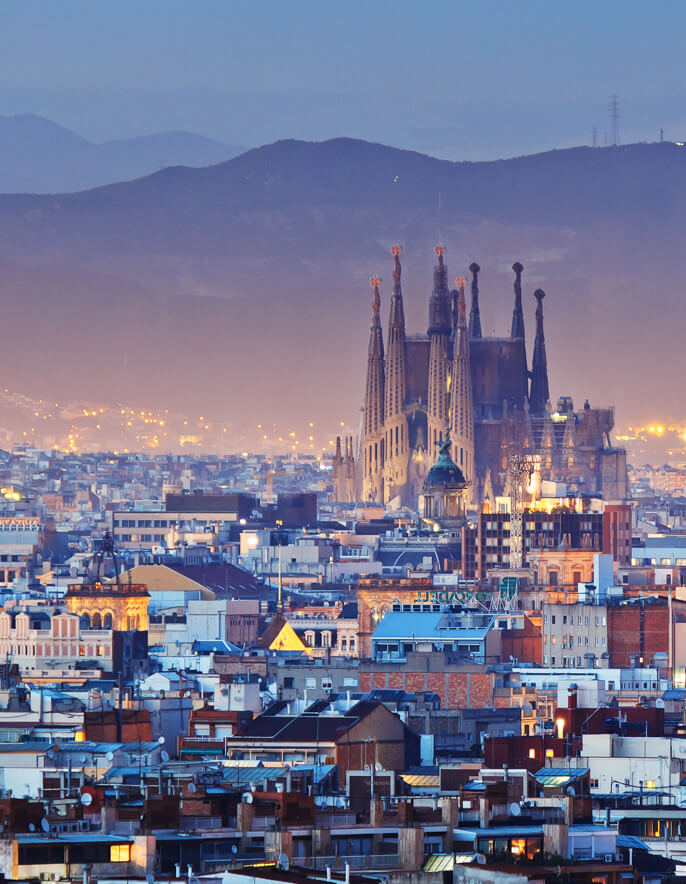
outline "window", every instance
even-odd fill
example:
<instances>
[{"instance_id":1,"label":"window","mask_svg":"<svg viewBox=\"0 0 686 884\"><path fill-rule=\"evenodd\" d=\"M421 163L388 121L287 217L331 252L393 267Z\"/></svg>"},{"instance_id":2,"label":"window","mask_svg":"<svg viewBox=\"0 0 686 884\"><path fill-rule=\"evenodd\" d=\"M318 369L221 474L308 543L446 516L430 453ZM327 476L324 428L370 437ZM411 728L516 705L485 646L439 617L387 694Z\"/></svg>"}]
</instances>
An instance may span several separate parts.
<instances>
[{"instance_id":1,"label":"window","mask_svg":"<svg viewBox=\"0 0 686 884\"><path fill-rule=\"evenodd\" d=\"M550 571L549 574L549 586L553 586L557 585L558 581L558 572L556 571Z\"/></svg>"},{"instance_id":2,"label":"window","mask_svg":"<svg viewBox=\"0 0 686 884\"><path fill-rule=\"evenodd\" d=\"M110 862L129 862L130 858L130 844L121 844L119 845L111 845L110 850Z\"/></svg>"},{"instance_id":3,"label":"window","mask_svg":"<svg viewBox=\"0 0 686 884\"><path fill-rule=\"evenodd\" d=\"M284 690L285 689L293 689L294 685L294 678L292 677L285 677L283 683Z\"/></svg>"},{"instance_id":4,"label":"window","mask_svg":"<svg viewBox=\"0 0 686 884\"><path fill-rule=\"evenodd\" d=\"M85 645L80 645L79 648L79 656L83 657L86 656L86 650Z\"/></svg>"},{"instance_id":5,"label":"window","mask_svg":"<svg viewBox=\"0 0 686 884\"><path fill-rule=\"evenodd\" d=\"M309 677L305 678L305 688L308 689L315 689L316 687L316 679L313 677Z\"/></svg>"},{"instance_id":6,"label":"window","mask_svg":"<svg viewBox=\"0 0 686 884\"><path fill-rule=\"evenodd\" d=\"M322 689L328 691L332 690L333 684L332 679L328 677L324 678L322 678Z\"/></svg>"}]
</instances>

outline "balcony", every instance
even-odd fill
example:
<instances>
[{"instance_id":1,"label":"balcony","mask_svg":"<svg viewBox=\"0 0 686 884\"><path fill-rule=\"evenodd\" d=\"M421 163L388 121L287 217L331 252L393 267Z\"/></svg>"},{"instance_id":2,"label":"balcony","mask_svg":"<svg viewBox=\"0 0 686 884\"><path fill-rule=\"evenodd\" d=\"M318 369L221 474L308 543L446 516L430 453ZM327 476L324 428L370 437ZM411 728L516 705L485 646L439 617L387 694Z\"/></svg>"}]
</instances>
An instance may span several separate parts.
<instances>
[{"instance_id":1,"label":"balcony","mask_svg":"<svg viewBox=\"0 0 686 884\"><path fill-rule=\"evenodd\" d=\"M400 867L399 854L369 854L360 856L337 856L293 857L293 864L323 871L328 865L334 870L344 870L346 863L353 871L366 870L391 869Z\"/></svg>"}]
</instances>

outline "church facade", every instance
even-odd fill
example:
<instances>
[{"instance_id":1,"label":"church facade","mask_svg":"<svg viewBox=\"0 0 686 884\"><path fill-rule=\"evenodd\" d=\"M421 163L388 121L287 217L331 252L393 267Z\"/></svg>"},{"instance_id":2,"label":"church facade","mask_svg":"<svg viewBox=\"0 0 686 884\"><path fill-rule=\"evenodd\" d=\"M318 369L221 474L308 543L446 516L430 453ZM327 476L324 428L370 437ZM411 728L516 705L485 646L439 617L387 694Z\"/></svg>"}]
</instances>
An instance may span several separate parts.
<instances>
[{"instance_id":1,"label":"church facade","mask_svg":"<svg viewBox=\"0 0 686 884\"><path fill-rule=\"evenodd\" d=\"M591 408L588 402L577 412L570 398L561 396L554 410L550 399L543 319L543 290L536 290L535 338L530 369L527 358L522 290L522 263L514 263L514 305L509 337L485 337L482 332L479 298L479 264L471 263L471 302L468 318L465 297L466 279L458 277L452 290L449 286L444 246L437 246L426 335L406 334L401 279L401 249L397 245L392 247L393 283L385 342L381 322L380 279L372 277L373 300L361 432L354 455L352 439L345 442L345 456L337 446L333 464L334 494L337 499L396 503L416 509L425 479L448 430L452 456L468 484L470 502L477 506L486 498L510 493L512 455L525 454L534 457L540 479L561 482L577 494L601 494L606 500L623 500L629 497L625 450L614 447L610 435L614 425L613 408Z\"/></svg>"}]
</instances>

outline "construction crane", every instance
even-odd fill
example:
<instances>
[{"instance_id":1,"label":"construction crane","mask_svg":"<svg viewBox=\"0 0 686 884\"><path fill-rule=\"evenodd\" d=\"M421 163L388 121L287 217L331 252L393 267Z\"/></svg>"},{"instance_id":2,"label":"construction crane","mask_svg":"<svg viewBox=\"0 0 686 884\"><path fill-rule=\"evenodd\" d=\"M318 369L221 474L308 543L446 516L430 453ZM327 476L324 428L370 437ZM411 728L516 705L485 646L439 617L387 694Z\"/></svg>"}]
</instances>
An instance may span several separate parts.
<instances>
[{"instance_id":1,"label":"construction crane","mask_svg":"<svg viewBox=\"0 0 686 884\"><path fill-rule=\"evenodd\" d=\"M513 570L522 568L523 562L523 527L524 489L529 483L535 468L535 459L533 455L513 454L510 459L511 475L510 497L511 503L510 530L510 566Z\"/></svg>"}]
</instances>

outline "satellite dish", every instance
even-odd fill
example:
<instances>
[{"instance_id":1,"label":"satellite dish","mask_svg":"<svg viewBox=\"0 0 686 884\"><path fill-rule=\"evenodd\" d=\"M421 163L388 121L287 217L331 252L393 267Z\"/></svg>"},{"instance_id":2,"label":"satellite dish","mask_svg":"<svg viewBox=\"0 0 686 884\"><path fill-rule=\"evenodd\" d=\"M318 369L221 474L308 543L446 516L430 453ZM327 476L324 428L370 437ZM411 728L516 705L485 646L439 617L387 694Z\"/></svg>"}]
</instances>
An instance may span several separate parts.
<instances>
[{"instance_id":1,"label":"satellite dish","mask_svg":"<svg viewBox=\"0 0 686 884\"><path fill-rule=\"evenodd\" d=\"M187 787L189 793L194 794L197 792L197 787L194 782L190 782Z\"/></svg>"},{"instance_id":2,"label":"satellite dish","mask_svg":"<svg viewBox=\"0 0 686 884\"><path fill-rule=\"evenodd\" d=\"M365 764L364 766L364 770L366 771L370 771L370 766L369 764Z\"/></svg>"},{"instance_id":3,"label":"satellite dish","mask_svg":"<svg viewBox=\"0 0 686 884\"><path fill-rule=\"evenodd\" d=\"M83 792L80 797L80 802L83 806L87 807L91 805L93 801L93 797L91 793L87 792Z\"/></svg>"},{"instance_id":4,"label":"satellite dish","mask_svg":"<svg viewBox=\"0 0 686 884\"><path fill-rule=\"evenodd\" d=\"M48 821L46 817L42 818L40 823L42 831L45 833L49 833L50 830L50 826Z\"/></svg>"},{"instance_id":5,"label":"satellite dish","mask_svg":"<svg viewBox=\"0 0 686 884\"><path fill-rule=\"evenodd\" d=\"M113 752L112 751L108 751L105 756L106 760L111 761L113 760L114 756Z\"/></svg>"},{"instance_id":6,"label":"satellite dish","mask_svg":"<svg viewBox=\"0 0 686 884\"><path fill-rule=\"evenodd\" d=\"M510 814L515 817L520 816L521 812L520 804L514 802L509 805Z\"/></svg>"},{"instance_id":7,"label":"satellite dish","mask_svg":"<svg viewBox=\"0 0 686 884\"><path fill-rule=\"evenodd\" d=\"M81 754L83 755L80 755L80 762L82 763L86 763L87 761L87 757L85 754Z\"/></svg>"},{"instance_id":8,"label":"satellite dish","mask_svg":"<svg viewBox=\"0 0 686 884\"><path fill-rule=\"evenodd\" d=\"M31 822L28 827L30 832L35 832L35 824Z\"/></svg>"},{"instance_id":9,"label":"satellite dish","mask_svg":"<svg viewBox=\"0 0 686 884\"><path fill-rule=\"evenodd\" d=\"M253 802L253 796L251 792L245 792L242 796L242 802L248 804L252 804Z\"/></svg>"},{"instance_id":10,"label":"satellite dish","mask_svg":"<svg viewBox=\"0 0 686 884\"><path fill-rule=\"evenodd\" d=\"M575 797L576 794L574 789L571 785L567 787L566 791L567 795L571 797Z\"/></svg>"},{"instance_id":11,"label":"satellite dish","mask_svg":"<svg viewBox=\"0 0 686 884\"><path fill-rule=\"evenodd\" d=\"M166 741L164 736L162 735L157 739L158 744L163 745L165 742Z\"/></svg>"},{"instance_id":12,"label":"satellite dish","mask_svg":"<svg viewBox=\"0 0 686 884\"><path fill-rule=\"evenodd\" d=\"M659 708L664 709L665 707L665 703L663 699L661 698L657 698L655 704L656 708Z\"/></svg>"},{"instance_id":13,"label":"satellite dish","mask_svg":"<svg viewBox=\"0 0 686 884\"><path fill-rule=\"evenodd\" d=\"M290 862L289 857L284 853L279 854L279 862L280 868L284 871L289 871Z\"/></svg>"},{"instance_id":14,"label":"satellite dish","mask_svg":"<svg viewBox=\"0 0 686 884\"><path fill-rule=\"evenodd\" d=\"M169 761L170 760L170 756L168 752L166 750L162 750L161 755L161 761L165 763Z\"/></svg>"},{"instance_id":15,"label":"satellite dish","mask_svg":"<svg viewBox=\"0 0 686 884\"><path fill-rule=\"evenodd\" d=\"M238 848L236 844L233 844L231 847L231 851L233 854L237 854L238 852Z\"/></svg>"},{"instance_id":16,"label":"satellite dish","mask_svg":"<svg viewBox=\"0 0 686 884\"><path fill-rule=\"evenodd\" d=\"M383 770L383 766L382 765L380 762L376 762L375 767L376 772L379 772Z\"/></svg>"}]
</instances>

